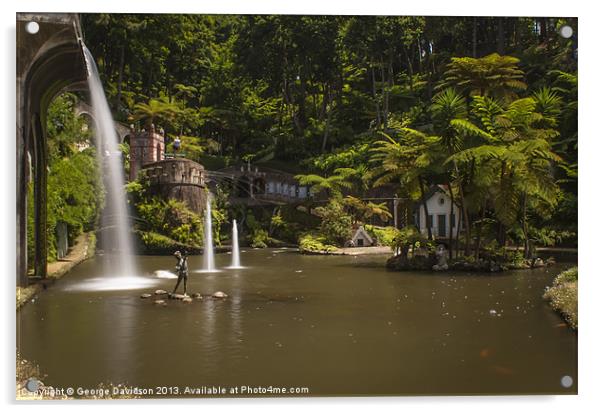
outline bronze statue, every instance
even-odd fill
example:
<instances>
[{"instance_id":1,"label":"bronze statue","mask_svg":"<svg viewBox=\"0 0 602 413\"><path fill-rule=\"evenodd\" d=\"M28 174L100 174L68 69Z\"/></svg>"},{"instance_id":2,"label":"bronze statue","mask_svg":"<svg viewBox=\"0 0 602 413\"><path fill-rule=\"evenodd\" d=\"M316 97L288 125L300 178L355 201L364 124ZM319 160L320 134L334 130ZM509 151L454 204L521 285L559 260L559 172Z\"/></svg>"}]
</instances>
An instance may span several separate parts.
<instances>
[{"instance_id":1,"label":"bronze statue","mask_svg":"<svg viewBox=\"0 0 602 413\"><path fill-rule=\"evenodd\" d=\"M176 251L174 254L177 260L176 268L176 272L178 276L177 282L172 294L175 294L182 280L184 281L184 295L187 296L187 282L188 276L187 259L187 255L185 250L183 255L180 251Z\"/></svg>"}]
</instances>

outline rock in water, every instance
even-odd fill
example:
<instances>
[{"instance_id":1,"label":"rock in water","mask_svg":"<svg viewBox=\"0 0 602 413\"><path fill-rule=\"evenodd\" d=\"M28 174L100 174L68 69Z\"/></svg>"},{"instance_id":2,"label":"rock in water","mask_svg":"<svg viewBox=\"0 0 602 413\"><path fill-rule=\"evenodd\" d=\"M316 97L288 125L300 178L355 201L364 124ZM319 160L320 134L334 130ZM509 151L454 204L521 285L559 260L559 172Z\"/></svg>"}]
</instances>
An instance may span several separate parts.
<instances>
[{"instance_id":1,"label":"rock in water","mask_svg":"<svg viewBox=\"0 0 602 413\"><path fill-rule=\"evenodd\" d=\"M143 294L139 297L143 299L149 298L153 295L152 294L146 293L144 294Z\"/></svg>"},{"instance_id":2,"label":"rock in water","mask_svg":"<svg viewBox=\"0 0 602 413\"><path fill-rule=\"evenodd\" d=\"M538 258L534 261L533 266L533 268L540 268L545 266L545 265L544 261L540 258Z\"/></svg>"},{"instance_id":3,"label":"rock in water","mask_svg":"<svg viewBox=\"0 0 602 413\"><path fill-rule=\"evenodd\" d=\"M186 303L190 303L194 300L190 297L186 296L187 297L182 298L182 302Z\"/></svg>"},{"instance_id":4,"label":"rock in water","mask_svg":"<svg viewBox=\"0 0 602 413\"><path fill-rule=\"evenodd\" d=\"M171 299L184 300L182 299L189 298L188 295L181 294L175 293L177 294L170 294L167 296Z\"/></svg>"},{"instance_id":5,"label":"rock in water","mask_svg":"<svg viewBox=\"0 0 602 413\"><path fill-rule=\"evenodd\" d=\"M199 299L197 300L203 299L203 297L201 293L195 293L191 296L195 299Z\"/></svg>"},{"instance_id":6,"label":"rock in water","mask_svg":"<svg viewBox=\"0 0 602 413\"><path fill-rule=\"evenodd\" d=\"M164 300L156 300L155 299L154 304L159 305L166 305L166 301Z\"/></svg>"},{"instance_id":7,"label":"rock in water","mask_svg":"<svg viewBox=\"0 0 602 413\"><path fill-rule=\"evenodd\" d=\"M225 298L229 296L225 293L221 291L217 291L211 296L214 298Z\"/></svg>"},{"instance_id":8,"label":"rock in water","mask_svg":"<svg viewBox=\"0 0 602 413\"><path fill-rule=\"evenodd\" d=\"M155 291L155 295L163 295L167 294L167 291L159 289Z\"/></svg>"},{"instance_id":9,"label":"rock in water","mask_svg":"<svg viewBox=\"0 0 602 413\"><path fill-rule=\"evenodd\" d=\"M444 245L441 244L437 246L437 247L435 255L436 255L437 263L431 268L436 271L443 271L448 269L447 258L448 253Z\"/></svg>"}]
</instances>

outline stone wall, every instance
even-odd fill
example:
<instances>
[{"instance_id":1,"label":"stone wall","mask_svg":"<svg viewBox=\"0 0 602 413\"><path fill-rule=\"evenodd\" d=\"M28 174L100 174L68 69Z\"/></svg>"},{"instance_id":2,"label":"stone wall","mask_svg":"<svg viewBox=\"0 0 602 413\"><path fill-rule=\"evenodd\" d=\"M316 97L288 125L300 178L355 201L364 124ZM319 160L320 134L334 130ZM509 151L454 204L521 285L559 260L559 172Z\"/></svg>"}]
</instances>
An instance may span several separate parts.
<instances>
[{"instance_id":1,"label":"stone wall","mask_svg":"<svg viewBox=\"0 0 602 413\"><path fill-rule=\"evenodd\" d=\"M193 211L199 214L204 210L207 197L206 192L206 186L204 172L204 167L199 163L183 158L172 158L148 164L143 167L144 178L149 180L151 194L156 195L166 200L171 199L175 199L184 202Z\"/></svg>"}]
</instances>

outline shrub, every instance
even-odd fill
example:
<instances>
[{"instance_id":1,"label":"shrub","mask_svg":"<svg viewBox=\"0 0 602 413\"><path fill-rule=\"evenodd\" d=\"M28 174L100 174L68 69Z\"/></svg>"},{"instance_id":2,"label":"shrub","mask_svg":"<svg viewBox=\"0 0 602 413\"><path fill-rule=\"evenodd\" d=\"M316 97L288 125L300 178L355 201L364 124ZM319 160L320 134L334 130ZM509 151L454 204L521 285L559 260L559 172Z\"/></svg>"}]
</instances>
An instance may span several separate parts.
<instances>
[{"instance_id":1,"label":"shrub","mask_svg":"<svg viewBox=\"0 0 602 413\"><path fill-rule=\"evenodd\" d=\"M572 328L577 329L578 325L578 271L576 266L559 274L555 279L552 286L545 291L543 298L550 301L551 306L562 315Z\"/></svg>"},{"instance_id":2,"label":"shrub","mask_svg":"<svg viewBox=\"0 0 602 413\"><path fill-rule=\"evenodd\" d=\"M55 160L49 168L47 191L47 236L49 261L56 259L56 227L58 222L63 222L67 224L69 245L73 244L75 238L85 230L91 230L98 219L104 198L102 186L97 170L97 166L93 148L82 152L78 152L62 159Z\"/></svg>"},{"instance_id":3,"label":"shrub","mask_svg":"<svg viewBox=\"0 0 602 413\"><path fill-rule=\"evenodd\" d=\"M197 246L187 244L179 242L167 236L155 232L145 231L136 231L136 235L139 237L145 253L152 254L172 253L178 250L186 250L190 252L197 251Z\"/></svg>"},{"instance_id":4,"label":"shrub","mask_svg":"<svg viewBox=\"0 0 602 413\"><path fill-rule=\"evenodd\" d=\"M434 250L434 243L428 240L413 226L409 226L397 231L397 235L391 240L389 246L392 248L396 255L400 254L405 258L407 258L410 248L414 251L419 248L425 247L430 250Z\"/></svg>"},{"instance_id":5,"label":"shrub","mask_svg":"<svg viewBox=\"0 0 602 413\"><path fill-rule=\"evenodd\" d=\"M253 248L265 248L267 247L267 243L269 240L268 232L266 230L260 229L258 228L253 231L250 236L250 246Z\"/></svg>"},{"instance_id":6,"label":"shrub","mask_svg":"<svg viewBox=\"0 0 602 413\"><path fill-rule=\"evenodd\" d=\"M400 234L400 230L394 227L382 227L370 225L365 225L364 227L365 229L373 239L375 239L378 245L388 246L392 245L394 241Z\"/></svg>"},{"instance_id":7,"label":"shrub","mask_svg":"<svg viewBox=\"0 0 602 413\"><path fill-rule=\"evenodd\" d=\"M341 246L352 237L353 233L352 228L352 217L345 212L343 206L338 199L331 199L326 206L316 208L315 212L322 220L319 231L320 233L325 239L327 243Z\"/></svg>"},{"instance_id":8,"label":"shrub","mask_svg":"<svg viewBox=\"0 0 602 413\"><path fill-rule=\"evenodd\" d=\"M139 217L143 220L142 229L147 232L152 232L166 236L178 242L196 246L201 246L203 242L203 222L199 216L187 208L184 203L174 200L165 201L159 198L155 197L149 201L136 204Z\"/></svg>"},{"instance_id":9,"label":"shrub","mask_svg":"<svg viewBox=\"0 0 602 413\"><path fill-rule=\"evenodd\" d=\"M299 248L300 252L305 253L327 253L336 251L338 249L333 245L329 245L326 240L325 237L313 234L303 234L299 239Z\"/></svg>"},{"instance_id":10,"label":"shrub","mask_svg":"<svg viewBox=\"0 0 602 413\"><path fill-rule=\"evenodd\" d=\"M578 267L573 267L571 268L566 270L562 272L556 277L554 281L554 285L556 286L569 282L574 282L578 281Z\"/></svg>"},{"instance_id":11,"label":"shrub","mask_svg":"<svg viewBox=\"0 0 602 413\"><path fill-rule=\"evenodd\" d=\"M154 232L150 232L142 231L138 233L145 247L152 250L161 249L167 249L175 246L174 240L164 235Z\"/></svg>"}]
</instances>

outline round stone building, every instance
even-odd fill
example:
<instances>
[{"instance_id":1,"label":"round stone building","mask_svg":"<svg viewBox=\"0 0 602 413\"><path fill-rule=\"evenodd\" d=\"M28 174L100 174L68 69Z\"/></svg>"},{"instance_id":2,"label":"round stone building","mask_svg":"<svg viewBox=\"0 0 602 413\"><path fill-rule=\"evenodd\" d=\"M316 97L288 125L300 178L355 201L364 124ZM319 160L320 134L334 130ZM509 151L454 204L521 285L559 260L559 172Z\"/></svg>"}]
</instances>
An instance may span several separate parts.
<instances>
[{"instance_id":1,"label":"round stone building","mask_svg":"<svg viewBox=\"0 0 602 413\"><path fill-rule=\"evenodd\" d=\"M206 190L206 183L204 167L200 164L186 158L173 156L166 159L164 133L161 131L157 132L152 125L150 130L137 132L132 130L129 136L130 146L130 180L140 179L148 181L150 193L166 200L173 199L184 202L193 212L201 214L204 209L207 197Z\"/></svg>"}]
</instances>

